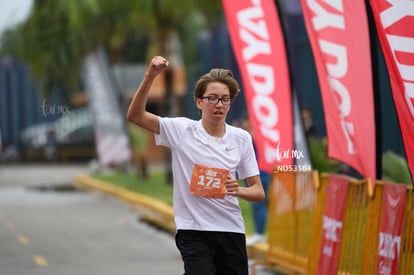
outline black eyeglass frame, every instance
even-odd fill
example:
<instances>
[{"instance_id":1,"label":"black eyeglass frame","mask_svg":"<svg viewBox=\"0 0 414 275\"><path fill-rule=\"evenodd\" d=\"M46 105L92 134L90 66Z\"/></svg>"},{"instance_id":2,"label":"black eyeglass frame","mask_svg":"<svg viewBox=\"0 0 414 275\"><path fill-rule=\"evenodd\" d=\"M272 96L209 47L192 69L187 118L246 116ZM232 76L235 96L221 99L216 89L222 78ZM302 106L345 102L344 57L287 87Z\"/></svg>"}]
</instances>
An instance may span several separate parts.
<instances>
[{"instance_id":1,"label":"black eyeglass frame","mask_svg":"<svg viewBox=\"0 0 414 275\"><path fill-rule=\"evenodd\" d=\"M198 98L203 99L208 99L208 103L211 104L218 104L220 100L222 104L226 106L231 105L232 101L231 98L220 98L216 96L210 95L212 96L203 96ZM222 100L228 100L228 103Z\"/></svg>"}]
</instances>

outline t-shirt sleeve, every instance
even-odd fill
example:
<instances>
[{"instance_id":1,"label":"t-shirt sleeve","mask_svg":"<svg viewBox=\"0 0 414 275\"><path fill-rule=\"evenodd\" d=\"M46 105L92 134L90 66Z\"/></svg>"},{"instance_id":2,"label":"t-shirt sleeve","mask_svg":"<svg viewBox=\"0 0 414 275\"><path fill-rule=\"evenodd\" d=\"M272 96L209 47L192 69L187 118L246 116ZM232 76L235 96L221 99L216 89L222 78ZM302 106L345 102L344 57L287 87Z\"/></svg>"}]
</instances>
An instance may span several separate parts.
<instances>
[{"instance_id":1,"label":"t-shirt sleeve","mask_svg":"<svg viewBox=\"0 0 414 275\"><path fill-rule=\"evenodd\" d=\"M240 164L237 170L238 178L243 179L250 177L255 176L260 174L256 157L252 140L251 135L247 133L245 133L245 139L242 149L242 155Z\"/></svg>"},{"instance_id":2,"label":"t-shirt sleeve","mask_svg":"<svg viewBox=\"0 0 414 275\"><path fill-rule=\"evenodd\" d=\"M160 125L160 134L154 134L156 145L165 146L165 147L174 148L178 144L182 137L190 121L189 119L182 117L175 118L159 117Z\"/></svg>"}]
</instances>

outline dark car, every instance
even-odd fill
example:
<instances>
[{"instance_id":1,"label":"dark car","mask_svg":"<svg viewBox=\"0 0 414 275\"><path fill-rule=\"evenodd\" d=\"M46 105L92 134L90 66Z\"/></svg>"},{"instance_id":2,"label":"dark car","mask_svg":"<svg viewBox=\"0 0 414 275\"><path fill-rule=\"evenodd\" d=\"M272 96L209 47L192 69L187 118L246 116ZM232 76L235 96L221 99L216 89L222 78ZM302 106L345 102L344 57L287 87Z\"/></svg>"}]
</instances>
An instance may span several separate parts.
<instances>
[{"instance_id":1,"label":"dark car","mask_svg":"<svg viewBox=\"0 0 414 275\"><path fill-rule=\"evenodd\" d=\"M94 134L93 121L92 114L89 108L82 108L73 110L68 113L51 122L42 123L28 127L21 132L22 155L24 160L37 160L58 161L81 160L88 160L96 157Z\"/></svg>"}]
</instances>

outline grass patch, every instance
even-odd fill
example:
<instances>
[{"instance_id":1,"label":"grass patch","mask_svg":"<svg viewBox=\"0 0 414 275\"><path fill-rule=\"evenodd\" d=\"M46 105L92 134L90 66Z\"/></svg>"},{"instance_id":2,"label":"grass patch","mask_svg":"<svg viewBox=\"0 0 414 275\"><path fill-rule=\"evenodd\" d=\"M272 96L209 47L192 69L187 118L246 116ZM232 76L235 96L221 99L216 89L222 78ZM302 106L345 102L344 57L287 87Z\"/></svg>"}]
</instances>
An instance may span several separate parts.
<instances>
[{"instance_id":1,"label":"grass patch","mask_svg":"<svg viewBox=\"0 0 414 275\"><path fill-rule=\"evenodd\" d=\"M160 200L172 206L173 196L173 187L171 184L167 184L165 172L158 171L150 172L148 179L144 179L135 173L123 173L101 174L92 175L93 177L125 189ZM254 224L252 214L251 203L239 198L240 205L243 215L245 221L246 233L248 235L252 234L254 230Z\"/></svg>"}]
</instances>

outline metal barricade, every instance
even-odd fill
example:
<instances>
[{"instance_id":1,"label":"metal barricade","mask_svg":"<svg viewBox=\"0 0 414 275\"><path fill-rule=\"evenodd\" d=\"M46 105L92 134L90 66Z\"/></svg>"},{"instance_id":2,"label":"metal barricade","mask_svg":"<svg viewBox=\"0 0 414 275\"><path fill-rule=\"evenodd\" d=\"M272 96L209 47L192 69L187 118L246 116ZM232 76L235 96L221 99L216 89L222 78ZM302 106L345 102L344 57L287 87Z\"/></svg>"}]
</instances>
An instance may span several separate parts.
<instances>
[{"instance_id":1,"label":"metal barricade","mask_svg":"<svg viewBox=\"0 0 414 275\"><path fill-rule=\"evenodd\" d=\"M384 186L381 181L377 181L375 185L374 195L369 198L369 204L367 210L367 226L365 232L365 239L361 273L359 274L377 274L379 243L379 238L381 214L382 201ZM413 187L407 185L406 202L401 237L401 242L399 266L399 274L414 274L414 208Z\"/></svg>"},{"instance_id":2,"label":"metal barricade","mask_svg":"<svg viewBox=\"0 0 414 275\"><path fill-rule=\"evenodd\" d=\"M344 219L343 223L344 229L342 236L339 262L337 274L362 274L364 275L377 274L381 212L384 185L379 181L376 182L373 195L369 196L367 182L366 180L357 180L350 178ZM407 196L402 235L402 245L400 253L399 274L414 274L414 217L413 190L411 186L407 186ZM322 220L326 206L326 188L328 184L328 174L323 174L320 178L320 183L321 187L318 191L318 198L314 218L313 232L322 232ZM309 252L307 274L317 274L320 251L321 239L320 234L312 240Z\"/></svg>"},{"instance_id":3,"label":"metal barricade","mask_svg":"<svg viewBox=\"0 0 414 275\"><path fill-rule=\"evenodd\" d=\"M327 205L327 188L330 174L324 174L319 177L316 171L310 172L274 172L272 178L269 194L269 220L268 243L269 247L266 261L267 265L279 266L297 273L310 274L317 274L323 229L323 218ZM382 182L377 181L372 196L368 195L368 181L349 178L348 194L346 200L338 268L337 274L376 274L378 262L379 238L383 192L384 186ZM414 274L414 198L412 186L407 186L407 194L401 241L399 268L399 274Z\"/></svg>"},{"instance_id":4,"label":"metal barricade","mask_svg":"<svg viewBox=\"0 0 414 275\"><path fill-rule=\"evenodd\" d=\"M267 258L267 265L279 265L292 271L304 273L306 272L309 248L312 236L312 227L313 213L316 203L316 188L318 184L318 179L317 172L311 171L307 172L273 172L269 193L269 205L268 238L269 248Z\"/></svg>"}]
</instances>

